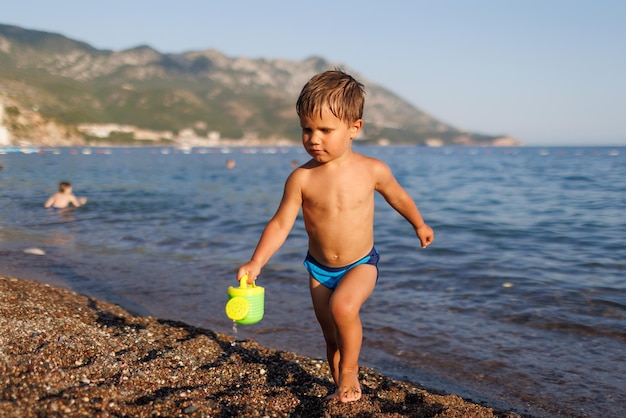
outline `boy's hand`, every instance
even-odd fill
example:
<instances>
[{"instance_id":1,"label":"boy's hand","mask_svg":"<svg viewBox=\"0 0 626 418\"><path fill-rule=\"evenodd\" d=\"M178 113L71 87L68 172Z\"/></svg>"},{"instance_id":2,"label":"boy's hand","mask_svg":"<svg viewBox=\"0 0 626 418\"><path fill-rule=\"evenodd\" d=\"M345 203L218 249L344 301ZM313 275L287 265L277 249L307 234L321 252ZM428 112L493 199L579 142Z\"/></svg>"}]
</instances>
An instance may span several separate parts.
<instances>
[{"instance_id":1,"label":"boy's hand","mask_svg":"<svg viewBox=\"0 0 626 418\"><path fill-rule=\"evenodd\" d=\"M244 275L248 275L247 283L251 286L260 274L261 270L261 266L256 261L252 260L247 263L238 269L237 278L238 282Z\"/></svg>"},{"instance_id":2,"label":"boy's hand","mask_svg":"<svg viewBox=\"0 0 626 418\"><path fill-rule=\"evenodd\" d=\"M429 245L434 241L434 232L431 227L424 223L416 229L416 234L420 241L422 248L426 248Z\"/></svg>"}]
</instances>

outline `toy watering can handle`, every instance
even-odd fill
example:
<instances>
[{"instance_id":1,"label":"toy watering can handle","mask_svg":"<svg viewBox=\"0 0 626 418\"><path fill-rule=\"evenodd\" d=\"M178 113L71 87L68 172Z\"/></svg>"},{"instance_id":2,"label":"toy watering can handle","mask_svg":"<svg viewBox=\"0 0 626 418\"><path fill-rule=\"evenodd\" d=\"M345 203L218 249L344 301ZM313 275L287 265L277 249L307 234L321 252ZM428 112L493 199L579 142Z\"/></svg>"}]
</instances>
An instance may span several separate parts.
<instances>
[{"instance_id":1,"label":"toy watering can handle","mask_svg":"<svg viewBox=\"0 0 626 418\"><path fill-rule=\"evenodd\" d=\"M239 279L240 283L240 288L244 289L248 287L247 278L248 280L248 276L249 275L245 274ZM256 287L255 283L253 282L254 283L250 286L252 287Z\"/></svg>"}]
</instances>

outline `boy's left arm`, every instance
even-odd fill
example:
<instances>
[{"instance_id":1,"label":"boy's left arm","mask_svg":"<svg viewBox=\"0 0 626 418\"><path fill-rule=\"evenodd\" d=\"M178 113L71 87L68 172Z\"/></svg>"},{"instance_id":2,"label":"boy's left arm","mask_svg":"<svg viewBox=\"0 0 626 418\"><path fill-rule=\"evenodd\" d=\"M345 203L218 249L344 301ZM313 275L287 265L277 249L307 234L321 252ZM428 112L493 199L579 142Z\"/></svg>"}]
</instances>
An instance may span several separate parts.
<instances>
[{"instance_id":1,"label":"boy's left arm","mask_svg":"<svg viewBox=\"0 0 626 418\"><path fill-rule=\"evenodd\" d=\"M83 203L80 202L78 198L74 195L71 195L69 199L72 204L76 207L80 207Z\"/></svg>"},{"instance_id":2,"label":"boy's left arm","mask_svg":"<svg viewBox=\"0 0 626 418\"><path fill-rule=\"evenodd\" d=\"M378 180L376 189L394 209L404 217L412 225L423 249L432 243L434 239L434 233L431 227L425 223L413 199L396 180L388 166L381 162L377 168Z\"/></svg>"}]
</instances>

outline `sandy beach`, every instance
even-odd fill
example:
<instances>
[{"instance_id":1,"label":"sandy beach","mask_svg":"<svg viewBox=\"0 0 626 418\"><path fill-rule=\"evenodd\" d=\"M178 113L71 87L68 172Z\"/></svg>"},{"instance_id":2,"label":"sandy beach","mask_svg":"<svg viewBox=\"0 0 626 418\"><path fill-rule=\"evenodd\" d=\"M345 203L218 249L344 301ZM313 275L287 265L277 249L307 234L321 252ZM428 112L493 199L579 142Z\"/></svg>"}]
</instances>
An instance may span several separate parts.
<instances>
[{"instance_id":1,"label":"sandy beach","mask_svg":"<svg viewBox=\"0 0 626 418\"><path fill-rule=\"evenodd\" d=\"M516 417L520 415L478 405L454 395L437 393L406 382L391 379L364 366L360 369L363 397L359 402L347 404L323 399L333 388L326 362L262 346L252 340L236 341L230 336L168 320L133 315L118 306L55 287L26 280L0 276L0 373L1 379L0 416L145 417L149 416L236 417Z\"/></svg>"}]
</instances>

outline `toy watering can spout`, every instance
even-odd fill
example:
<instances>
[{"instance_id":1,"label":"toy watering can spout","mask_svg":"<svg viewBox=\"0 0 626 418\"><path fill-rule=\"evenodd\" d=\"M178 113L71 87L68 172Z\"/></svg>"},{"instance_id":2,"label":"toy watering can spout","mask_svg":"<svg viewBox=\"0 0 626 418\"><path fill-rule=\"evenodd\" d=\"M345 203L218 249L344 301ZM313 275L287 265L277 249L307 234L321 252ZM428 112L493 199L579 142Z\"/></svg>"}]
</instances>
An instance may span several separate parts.
<instances>
[{"instance_id":1,"label":"toy watering can spout","mask_svg":"<svg viewBox=\"0 0 626 418\"><path fill-rule=\"evenodd\" d=\"M239 287L228 287L228 294L229 300L225 307L227 317L239 324L253 324L260 321L264 314L264 288L254 284L247 286L248 275L243 275L239 280L240 284Z\"/></svg>"}]
</instances>

